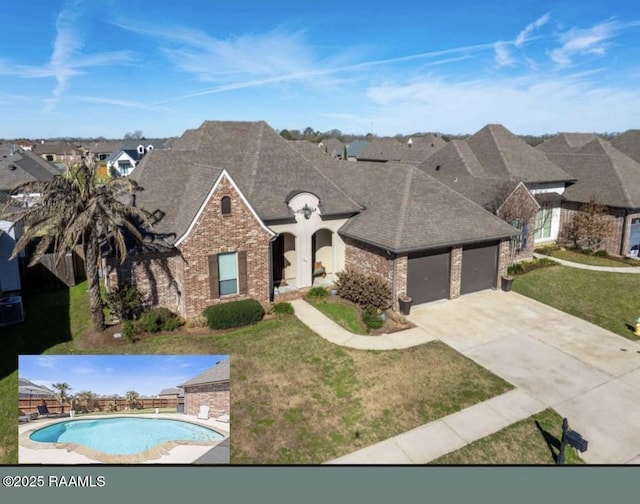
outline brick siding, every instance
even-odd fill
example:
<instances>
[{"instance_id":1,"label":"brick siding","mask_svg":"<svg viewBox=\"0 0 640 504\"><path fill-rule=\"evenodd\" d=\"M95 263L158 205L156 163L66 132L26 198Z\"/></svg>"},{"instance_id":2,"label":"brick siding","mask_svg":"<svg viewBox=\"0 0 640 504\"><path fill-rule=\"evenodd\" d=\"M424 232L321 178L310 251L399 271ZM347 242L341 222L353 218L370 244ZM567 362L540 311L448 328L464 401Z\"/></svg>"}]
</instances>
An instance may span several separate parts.
<instances>
[{"instance_id":1,"label":"brick siding","mask_svg":"<svg viewBox=\"0 0 640 504\"><path fill-rule=\"evenodd\" d=\"M229 382L220 382L218 383L212 383L186 386L184 390L185 409L185 413L189 415L198 415L201 405L205 405L209 406L209 415L214 418L223 414L230 414L230 386Z\"/></svg>"},{"instance_id":2,"label":"brick siding","mask_svg":"<svg viewBox=\"0 0 640 504\"><path fill-rule=\"evenodd\" d=\"M224 178L219 184L188 235L178 247L180 253L174 253L172 257L150 256L132 258L109 274L110 285L115 286L127 283L134 284L143 292L153 295L153 304L170 308L187 317L199 315L207 305L233 300L251 298L258 300L266 307L269 303L271 286L269 280L269 254L271 235L260 224L228 179ZM246 251L247 275L247 293L212 298L209 280L209 255L234 252ZM221 215L221 199L225 196L231 197L231 214Z\"/></svg>"},{"instance_id":3,"label":"brick siding","mask_svg":"<svg viewBox=\"0 0 640 504\"><path fill-rule=\"evenodd\" d=\"M463 249L462 246L455 246L450 251L450 284L449 299L454 299L460 296L462 271L462 253Z\"/></svg>"},{"instance_id":4,"label":"brick siding","mask_svg":"<svg viewBox=\"0 0 640 504\"><path fill-rule=\"evenodd\" d=\"M604 240L601 248L614 255L624 255L628 246L628 241L629 223L625 230L625 211L622 209L608 207L608 219L611 223L612 227L612 232L608 238ZM568 202L563 202L560 218L560 231L558 241L559 244L565 246L572 246L575 244L566 236L569 230L574 216L581 212L582 203ZM624 243L623 236L625 237Z\"/></svg>"}]
</instances>

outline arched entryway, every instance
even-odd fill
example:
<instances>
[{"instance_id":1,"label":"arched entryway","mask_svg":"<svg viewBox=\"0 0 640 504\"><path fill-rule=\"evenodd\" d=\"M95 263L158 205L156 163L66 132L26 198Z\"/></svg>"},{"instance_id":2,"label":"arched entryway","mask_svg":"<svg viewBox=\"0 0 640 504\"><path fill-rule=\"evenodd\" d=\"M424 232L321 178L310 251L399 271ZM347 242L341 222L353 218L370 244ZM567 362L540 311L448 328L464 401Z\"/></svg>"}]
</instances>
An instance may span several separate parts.
<instances>
[{"instance_id":1,"label":"arched entryway","mask_svg":"<svg viewBox=\"0 0 640 504\"><path fill-rule=\"evenodd\" d=\"M312 235L312 264L314 283L316 278L326 278L329 276L332 280L334 271L334 260L333 231L326 229L320 229Z\"/></svg>"},{"instance_id":2,"label":"arched entryway","mask_svg":"<svg viewBox=\"0 0 640 504\"><path fill-rule=\"evenodd\" d=\"M273 243L272 257L273 267L273 281L274 287L280 288L289 286L293 287L297 287L297 262L296 237L290 233L282 233L277 236Z\"/></svg>"}]
</instances>

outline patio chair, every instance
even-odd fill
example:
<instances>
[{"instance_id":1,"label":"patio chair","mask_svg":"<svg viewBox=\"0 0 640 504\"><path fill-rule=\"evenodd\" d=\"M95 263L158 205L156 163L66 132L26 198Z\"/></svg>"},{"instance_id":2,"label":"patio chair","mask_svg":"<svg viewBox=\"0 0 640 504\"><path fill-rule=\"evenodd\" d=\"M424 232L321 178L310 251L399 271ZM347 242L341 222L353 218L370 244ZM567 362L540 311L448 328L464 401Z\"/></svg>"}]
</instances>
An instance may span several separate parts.
<instances>
[{"instance_id":1,"label":"patio chair","mask_svg":"<svg viewBox=\"0 0 640 504\"><path fill-rule=\"evenodd\" d=\"M202 419L207 420L209 417L209 406L205 405L201 405L197 417L198 419Z\"/></svg>"},{"instance_id":2,"label":"patio chair","mask_svg":"<svg viewBox=\"0 0 640 504\"><path fill-rule=\"evenodd\" d=\"M215 420L220 422L229 423L230 419L230 415L226 413L223 414L215 418Z\"/></svg>"},{"instance_id":3,"label":"patio chair","mask_svg":"<svg viewBox=\"0 0 640 504\"><path fill-rule=\"evenodd\" d=\"M55 413L51 413L46 405L39 405L38 407L37 405L38 414L45 417L57 417L62 415Z\"/></svg>"},{"instance_id":4,"label":"patio chair","mask_svg":"<svg viewBox=\"0 0 640 504\"><path fill-rule=\"evenodd\" d=\"M27 414L20 410L19 413L19 422L30 422L31 418L31 415Z\"/></svg>"}]
</instances>

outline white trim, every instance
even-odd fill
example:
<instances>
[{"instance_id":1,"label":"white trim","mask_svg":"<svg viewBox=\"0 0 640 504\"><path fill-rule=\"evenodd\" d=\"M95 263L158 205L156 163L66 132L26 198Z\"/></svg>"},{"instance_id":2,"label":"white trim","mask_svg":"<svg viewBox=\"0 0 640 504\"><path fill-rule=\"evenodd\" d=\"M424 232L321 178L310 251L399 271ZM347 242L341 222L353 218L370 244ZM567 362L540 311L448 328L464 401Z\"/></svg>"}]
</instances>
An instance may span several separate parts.
<instances>
[{"instance_id":1,"label":"white trim","mask_svg":"<svg viewBox=\"0 0 640 504\"><path fill-rule=\"evenodd\" d=\"M188 236L199 219L202 213L220 184L223 178L226 178L231 184L233 188L239 195L242 200L263 229L269 233L273 238L277 234L265 225L253 207L239 188L226 169L223 169L196 214L189 225L187 231L176 241L174 246L179 246Z\"/></svg>"}]
</instances>

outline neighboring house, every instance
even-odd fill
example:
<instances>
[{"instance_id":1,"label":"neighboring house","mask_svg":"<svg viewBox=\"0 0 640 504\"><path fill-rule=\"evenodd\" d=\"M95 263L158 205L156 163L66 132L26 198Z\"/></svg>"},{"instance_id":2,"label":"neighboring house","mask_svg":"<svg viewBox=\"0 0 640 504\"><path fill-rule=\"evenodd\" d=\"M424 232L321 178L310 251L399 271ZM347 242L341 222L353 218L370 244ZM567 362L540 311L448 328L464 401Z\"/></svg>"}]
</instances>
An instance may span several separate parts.
<instances>
[{"instance_id":1,"label":"neighboring house","mask_svg":"<svg viewBox=\"0 0 640 504\"><path fill-rule=\"evenodd\" d=\"M570 226L573 216L580 212L583 205L592 201L607 206L609 220L612 227L609 237L602 242L602 248L615 255L637 255L640 248L640 163L633 159L616 148L609 142L593 134L561 133L536 147L542 152L555 164L574 177L577 181L566 189L562 206L562 227ZM633 147L626 143L636 135L633 131L617 137L617 144L623 147Z\"/></svg>"},{"instance_id":2,"label":"neighboring house","mask_svg":"<svg viewBox=\"0 0 640 504\"><path fill-rule=\"evenodd\" d=\"M356 140L347 144L346 145L346 156L347 156L345 160L350 161L357 161L359 156L369 143L368 141L364 140ZM344 159L344 152L342 156Z\"/></svg>"},{"instance_id":3,"label":"neighboring house","mask_svg":"<svg viewBox=\"0 0 640 504\"><path fill-rule=\"evenodd\" d=\"M164 140L149 140L143 139L141 140L125 141L119 148L113 151L106 161L106 165L110 175L119 176L129 176L138 163L142 160L145 155L156 148L161 148L164 144Z\"/></svg>"},{"instance_id":4,"label":"neighboring house","mask_svg":"<svg viewBox=\"0 0 640 504\"><path fill-rule=\"evenodd\" d=\"M529 240L529 251L532 252L533 242L539 244L556 240L559 236L561 216L561 203L566 187L573 183L574 177L554 164L540 151L532 147L501 125L492 124L486 126L465 140L453 140L430 156L420 167L425 172L486 207L494 206L493 210L497 210L503 202L499 200L511 193L504 187L513 187L521 181L535 198L539 206L535 221L525 220L526 228L520 227L523 236L530 235L533 223L533 240ZM523 206L531 206L526 201L528 197L519 191Z\"/></svg>"},{"instance_id":5,"label":"neighboring house","mask_svg":"<svg viewBox=\"0 0 640 504\"><path fill-rule=\"evenodd\" d=\"M25 151L32 151L33 147L37 144L36 143L30 140L23 139L19 139L14 141L14 145L19 148Z\"/></svg>"},{"instance_id":6,"label":"neighboring house","mask_svg":"<svg viewBox=\"0 0 640 504\"><path fill-rule=\"evenodd\" d=\"M106 266L109 289L132 283L148 295L153 304L166 306L188 317L200 314L207 305L251 297L266 305L273 299L275 287L306 288L318 282L313 272L321 262L329 282L347 266L386 279L392 288L394 302L401 293L408 293L416 303L456 297L469 292L495 287L507 267L510 237L519 234L512 226L413 166L395 163L351 163L348 167L308 142L287 142L264 122L206 122L199 129L186 131L170 150L150 152L130 175L144 189L136 196L136 204L156 216L155 232L163 237L155 241L162 246L155 252L132 252L122 265L112 257Z\"/></svg>"},{"instance_id":7,"label":"neighboring house","mask_svg":"<svg viewBox=\"0 0 640 504\"><path fill-rule=\"evenodd\" d=\"M409 138L406 142L402 142L395 138L374 138L360 153L357 157L359 161L390 162L395 162L415 164L419 164L426 160L429 156L442 147L446 145L446 141L434 134L430 134L423 136L417 136Z\"/></svg>"},{"instance_id":8,"label":"neighboring house","mask_svg":"<svg viewBox=\"0 0 640 504\"><path fill-rule=\"evenodd\" d=\"M611 145L631 158L640 163L640 129L631 129L621 134L610 140Z\"/></svg>"},{"instance_id":9,"label":"neighboring house","mask_svg":"<svg viewBox=\"0 0 640 504\"><path fill-rule=\"evenodd\" d=\"M318 146L331 156L338 159L342 159L344 152L345 144L336 138L326 138L321 141Z\"/></svg>"},{"instance_id":10,"label":"neighboring house","mask_svg":"<svg viewBox=\"0 0 640 504\"><path fill-rule=\"evenodd\" d=\"M65 163L70 161L74 158L83 154L82 150L69 142L55 142L41 141L43 142L33 145L32 152L47 161L52 163L61 168Z\"/></svg>"},{"instance_id":11,"label":"neighboring house","mask_svg":"<svg viewBox=\"0 0 640 504\"><path fill-rule=\"evenodd\" d=\"M230 415L230 372L229 359L227 358L182 384L177 387L184 389L184 413L188 415L197 415L200 409L200 406L205 405L209 407L209 415L214 418L223 415Z\"/></svg>"}]
</instances>

